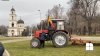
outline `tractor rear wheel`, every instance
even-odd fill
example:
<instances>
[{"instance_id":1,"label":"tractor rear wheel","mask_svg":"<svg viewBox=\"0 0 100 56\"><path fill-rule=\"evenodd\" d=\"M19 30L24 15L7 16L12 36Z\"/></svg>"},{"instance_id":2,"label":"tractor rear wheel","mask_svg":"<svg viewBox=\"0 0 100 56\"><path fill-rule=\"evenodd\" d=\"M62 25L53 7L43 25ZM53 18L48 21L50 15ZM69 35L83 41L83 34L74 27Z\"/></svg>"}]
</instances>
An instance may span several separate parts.
<instances>
[{"instance_id":1,"label":"tractor rear wheel","mask_svg":"<svg viewBox=\"0 0 100 56\"><path fill-rule=\"evenodd\" d=\"M30 46L33 48L38 48L40 45L40 40L36 38L33 38L30 43Z\"/></svg>"},{"instance_id":2,"label":"tractor rear wheel","mask_svg":"<svg viewBox=\"0 0 100 56\"><path fill-rule=\"evenodd\" d=\"M68 38L66 33L64 32L60 31L55 33L54 34L52 38L53 39L52 42L55 47L63 47L67 46L69 38L68 40Z\"/></svg>"}]
</instances>

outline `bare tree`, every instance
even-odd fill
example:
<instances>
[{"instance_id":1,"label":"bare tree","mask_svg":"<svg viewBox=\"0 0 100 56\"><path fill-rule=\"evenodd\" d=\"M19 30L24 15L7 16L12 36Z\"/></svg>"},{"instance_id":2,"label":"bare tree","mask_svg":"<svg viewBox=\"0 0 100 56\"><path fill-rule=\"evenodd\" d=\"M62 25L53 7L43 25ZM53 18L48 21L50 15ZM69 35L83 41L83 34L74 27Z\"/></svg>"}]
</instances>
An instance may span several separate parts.
<instances>
[{"instance_id":1,"label":"bare tree","mask_svg":"<svg viewBox=\"0 0 100 56\"><path fill-rule=\"evenodd\" d=\"M28 26L26 26L26 29L22 32L22 36L29 36L30 32L30 27Z\"/></svg>"},{"instance_id":2,"label":"bare tree","mask_svg":"<svg viewBox=\"0 0 100 56\"><path fill-rule=\"evenodd\" d=\"M63 10L64 11L62 6L59 4L60 5L56 5L50 10L48 10L49 14L52 18L59 19L57 18L62 18L63 14Z\"/></svg>"},{"instance_id":3,"label":"bare tree","mask_svg":"<svg viewBox=\"0 0 100 56\"><path fill-rule=\"evenodd\" d=\"M94 18L95 20L97 8L98 4L96 3L100 0L72 0L73 2L72 11L73 9L72 13L73 11L73 14L81 16L84 20L85 18L86 23L87 21L88 32L89 36L92 32L92 28L91 25ZM75 17L74 17L75 19L77 18Z\"/></svg>"},{"instance_id":4,"label":"bare tree","mask_svg":"<svg viewBox=\"0 0 100 56\"><path fill-rule=\"evenodd\" d=\"M76 33L77 31L77 20L78 22L77 18L78 12L79 7L78 9L79 5L77 4L79 4L78 0L71 0L70 4L71 2L72 4L72 6L70 10L67 14L67 15L69 19L69 23L70 27L72 30L72 32Z\"/></svg>"},{"instance_id":5,"label":"bare tree","mask_svg":"<svg viewBox=\"0 0 100 56\"><path fill-rule=\"evenodd\" d=\"M97 4L98 0L80 0L80 4L79 8L80 6L79 12L80 10L80 15L87 21L88 27L88 34L90 35L92 32L92 26L91 28L92 21L96 16Z\"/></svg>"},{"instance_id":6,"label":"bare tree","mask_svg":"<svg viewBox=\"0 0 100 56\"><path fill-rule=\"evenodd\" d=\"M7 27L3 25L1 25L0 28L0 35L6 35L7 33Z\"/></svg>"}]
</instances>

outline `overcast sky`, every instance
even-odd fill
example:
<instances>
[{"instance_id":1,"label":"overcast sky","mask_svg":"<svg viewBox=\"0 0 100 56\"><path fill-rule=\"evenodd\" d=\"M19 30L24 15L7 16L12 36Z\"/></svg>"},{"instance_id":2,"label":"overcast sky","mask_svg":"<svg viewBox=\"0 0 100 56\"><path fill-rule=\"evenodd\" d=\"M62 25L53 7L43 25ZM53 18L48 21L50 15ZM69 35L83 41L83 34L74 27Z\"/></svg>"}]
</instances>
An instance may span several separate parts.
<instances>
[{"instance_id":1,"label":"overcast sky","mask_svg":"<svg viewBox=\"0 0 100 56\"><path fill-rule=\"evenodd\" d=\"M70 0L16 0L2 1L0 0L0 25L6 25L7 27L9 18L10 11L13 5L14 9L15 8L17 16L17 20L19 20L21 15L21 20L22 18L23 19L25 23L25 25L29 25L36 24L40 22L39 17L40 19L39 12L36 10L41 10L42 18L43 19L44 19L48 9L52 9L54 5L62 4L60 5L63 6L65 9L66 11L70 6L66 3Z\"/></svg>"}]
</instances>

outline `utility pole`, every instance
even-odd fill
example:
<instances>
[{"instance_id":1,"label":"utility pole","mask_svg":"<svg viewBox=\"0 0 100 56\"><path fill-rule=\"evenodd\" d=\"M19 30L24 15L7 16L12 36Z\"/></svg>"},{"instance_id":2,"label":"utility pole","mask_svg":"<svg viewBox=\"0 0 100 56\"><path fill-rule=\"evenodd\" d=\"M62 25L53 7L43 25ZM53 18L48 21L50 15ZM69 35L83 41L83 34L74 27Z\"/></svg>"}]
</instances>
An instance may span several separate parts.
<instances>
[{"instance_id":1,"label":"utility pole","mask_svg":"<svg viewBox=\"0 0 100 56\"><path fill-rule=\"evenodd\" d=\"M32 29L33 25L30 29L31 31L31 38L33 34L33 29L32 31L33 27Z\"/></svg>"},{"instance_id":2,"label":"utility pole","mask_svg":"<svg viewBox=\"0 0 100 56\"><path fill-rule=\"evenodd\" d=\"M41 10L38 10L40 15L40 25L42 31L42 27L41 16Z\"/></svg>"}]
</instances>

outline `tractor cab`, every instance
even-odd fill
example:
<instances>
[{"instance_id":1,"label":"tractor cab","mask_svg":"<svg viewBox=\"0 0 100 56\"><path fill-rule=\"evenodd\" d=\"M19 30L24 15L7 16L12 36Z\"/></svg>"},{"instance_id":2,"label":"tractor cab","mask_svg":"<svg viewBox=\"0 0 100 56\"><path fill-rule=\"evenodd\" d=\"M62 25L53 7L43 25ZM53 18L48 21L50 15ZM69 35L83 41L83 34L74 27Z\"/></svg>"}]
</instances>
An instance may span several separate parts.
<instances>
[{"instance_id":1,"label":"tractor cab","mask_svg":"<svg viewBox=\"0 0 100 56\"><path fill-rule=\"evenodd\" d=\"M49 37L53 37L53 33L54 34L59 31L66 32L67 35L68 33L69 32L65 31L64 27L65 28L64 24L65 26L64 22L65 24L65 20L63 19L51 19L52 23L49 23L48 26L48 33ZM52 39L54 38L49 38Z\"/></svg>"},{"instance_id":2,"label":"tractor cab","mask_svg":"<svg viewBox=\"0 0 100 56\"><path fill-rule=\"evenodd\" d=\"M62 19L52 19L52 23L53 22L56 29L57 30L64 30L64 21L66 20Z\"/></svg>"}]
</instances>

